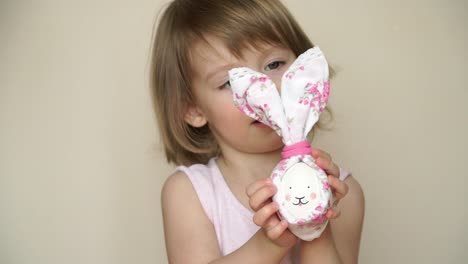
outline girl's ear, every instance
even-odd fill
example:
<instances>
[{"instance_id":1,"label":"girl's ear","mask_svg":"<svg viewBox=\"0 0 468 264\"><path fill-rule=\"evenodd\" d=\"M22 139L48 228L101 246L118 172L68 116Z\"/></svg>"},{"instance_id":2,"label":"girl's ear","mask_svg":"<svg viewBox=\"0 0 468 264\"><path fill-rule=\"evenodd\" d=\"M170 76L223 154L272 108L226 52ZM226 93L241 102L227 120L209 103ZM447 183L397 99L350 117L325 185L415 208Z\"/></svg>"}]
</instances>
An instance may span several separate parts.
<instances>
[{"instance_id":1,"label":"girl's ear","mask_svg":"<svg viewBox=\"0 0 468 264\"><path fill-rule=\"evenodd\" d=\"M189 107L184 119L187 123L194 127L201 127L205 125L206 125L207 121L203 113L198 107L194 106L193 107Z\"/></svg>"}]
</instances>

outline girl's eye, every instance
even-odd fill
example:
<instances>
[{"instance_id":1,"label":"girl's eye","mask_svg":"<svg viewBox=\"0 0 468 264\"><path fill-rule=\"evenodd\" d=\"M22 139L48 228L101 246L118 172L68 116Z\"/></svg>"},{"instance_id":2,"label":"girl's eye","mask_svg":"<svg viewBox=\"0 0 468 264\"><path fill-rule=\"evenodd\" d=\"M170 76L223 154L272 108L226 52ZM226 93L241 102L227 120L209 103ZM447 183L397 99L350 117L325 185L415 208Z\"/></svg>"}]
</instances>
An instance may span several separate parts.
<instances>
[{"instance_id":1,"label":"girl's eye","mask_svg":"<svg viewBox=\"0 0 468 264\"><path fill-rule=\"evenodd\" d=\"M275 61L269 64L265 67L265 70L274 70L278 68L284 64L286 63L282 61Z\"/></svg>"},{"instance_id":2,"label":"girl's eye","mask_svg":"<svg viewBox=\"0 0 468 264\"><path fill-rule=\"evenodd\" d=\"M230 88L231 86L230 87L230 82L228 79L228 81L224 83L224 84L219 87L219 89Z\"/></svg>"}]
</instances>

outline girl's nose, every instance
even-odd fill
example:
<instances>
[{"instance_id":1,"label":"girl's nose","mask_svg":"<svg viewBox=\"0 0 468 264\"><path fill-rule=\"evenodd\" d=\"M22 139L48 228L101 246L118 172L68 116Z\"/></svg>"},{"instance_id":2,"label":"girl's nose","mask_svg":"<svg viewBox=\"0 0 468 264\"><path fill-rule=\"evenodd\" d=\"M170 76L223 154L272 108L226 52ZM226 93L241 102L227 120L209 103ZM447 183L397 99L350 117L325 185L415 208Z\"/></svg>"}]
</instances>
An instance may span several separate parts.
<instances>
[{"instance_id":1,"label":"girl's nose","mask_svg":"<svg viewBox=\"0 0 468 264\"><path fill-rule=\"evenodd\" d=\"M279 84L277 85L276 86L279 94L281 95L281 84Z\"/></svg>"}]
</instances>

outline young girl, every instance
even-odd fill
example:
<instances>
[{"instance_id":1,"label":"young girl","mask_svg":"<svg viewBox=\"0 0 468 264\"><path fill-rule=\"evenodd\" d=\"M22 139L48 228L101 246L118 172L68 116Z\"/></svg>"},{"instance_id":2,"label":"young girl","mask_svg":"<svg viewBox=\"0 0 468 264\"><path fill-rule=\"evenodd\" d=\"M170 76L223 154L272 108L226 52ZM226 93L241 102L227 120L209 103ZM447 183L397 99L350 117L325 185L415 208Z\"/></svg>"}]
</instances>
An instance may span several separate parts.
<instances>
[{"instance_id":1,"label":"young girl","mask_svg":"<svg viewBox=\"0 0 468 264\"><path fill-rule=\"evenodd\" d=\"M357 181L334 163L327 153L317 149L312 152L317 164L326 172L336 200L340 204L328 211L327 217L333 219L319 238L312 241L300 241L287 229L288 224L276 216L278 205L270 199L277 191L269 177L275 165L281 160L282 140L271 128L253 120L237 109L233 102L228 80L228 69L245 66L268 75L280 90L281 77L290 64L302 53L313 45L284 6L278 0L174 0L166 9L160 20L154 41L151 75L155 109L167 160L178 165L175 172L169 176L162 189L162 205L166 245L169 263L357 263L364 210L363 194Z\"/></svg>"}]
</instances>

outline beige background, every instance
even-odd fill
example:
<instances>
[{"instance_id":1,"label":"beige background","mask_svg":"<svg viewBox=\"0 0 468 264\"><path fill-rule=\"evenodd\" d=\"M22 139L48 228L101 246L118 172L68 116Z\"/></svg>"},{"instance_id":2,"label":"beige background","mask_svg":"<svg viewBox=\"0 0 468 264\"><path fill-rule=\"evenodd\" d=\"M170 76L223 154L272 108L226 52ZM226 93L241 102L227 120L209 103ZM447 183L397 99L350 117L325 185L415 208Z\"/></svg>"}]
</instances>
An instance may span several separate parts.
<instances>
[{"instance_id":1,"label":"beige background","mask_svg":"<svg viewBox=\"0 0 468 264\"><path fill-rule=\"evenodd\" d=\"M163 1L35 1L1 0L0 12L0 263L10 264L77 263L166 263L159 199L160 186L173 169L164 162L158 143L158 136L149 100L147 67L152 24ZM354 172L365 190L367 204L360 263L465 263L468 258L467 197L467 177L468 93L466 83L468 59L467 1L312 1L290 0L285 2L314 42L322 47L330 62L339 70L332 87L331 102L335 115L334 130L321 132L314 144L328 151L341 166Z\"/></svg>"}]
</instances>

